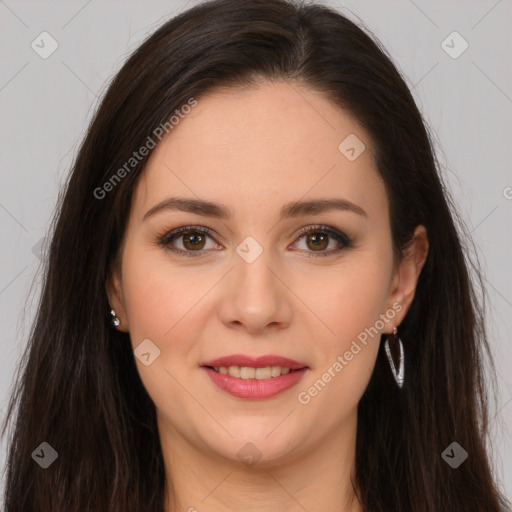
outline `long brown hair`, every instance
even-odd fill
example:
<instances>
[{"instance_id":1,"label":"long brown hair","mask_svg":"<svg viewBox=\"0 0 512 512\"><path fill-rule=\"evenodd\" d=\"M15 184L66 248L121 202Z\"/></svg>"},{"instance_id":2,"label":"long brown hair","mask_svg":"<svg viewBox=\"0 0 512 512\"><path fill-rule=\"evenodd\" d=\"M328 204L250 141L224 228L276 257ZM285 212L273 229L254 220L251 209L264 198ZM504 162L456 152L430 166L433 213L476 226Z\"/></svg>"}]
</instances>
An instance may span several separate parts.
<instances>
[{"instance_id":1,"label":"long brown hair","mask_svg":"<svg viewBox=\"0 0 512 512\"><path fill-rule=\"evenodd\" d=\"M472 265L464 239L462 225L440 176L427 129L404 80L382 48L358 26L328 7L283 0L217 0L200 4L165 23L135 51L112 81L81 145L55 215L39 306L8 409L3 435L11 421L4 509L8 512L99 512L162 512L165 475L154 406L139 377L127 335L110 328L106 282L126 226L133 191L148 156L143 157L103 194L97 192L177 109L215 87L249 85L260 79L305 84L353 113L370 134L376 148L377 166L389 196L392 237L396 254L400 255L418 224L426 226L430 244L428 257L418 282L416 296L399 332L406 350L406 383L401 391L394 383L381 344L373 376L358 406L356 463L359 497L366 512L498 512L505 501L497 487L486 450L488 422L484 356L490 353L484 327L484 304L478 299L481 280L477 265ZM57 450L59 459L44 470L30 456L43 441ZM456 441L470 456L455 470L440 455L452 442Z\"/></svg>"}]
</instances>

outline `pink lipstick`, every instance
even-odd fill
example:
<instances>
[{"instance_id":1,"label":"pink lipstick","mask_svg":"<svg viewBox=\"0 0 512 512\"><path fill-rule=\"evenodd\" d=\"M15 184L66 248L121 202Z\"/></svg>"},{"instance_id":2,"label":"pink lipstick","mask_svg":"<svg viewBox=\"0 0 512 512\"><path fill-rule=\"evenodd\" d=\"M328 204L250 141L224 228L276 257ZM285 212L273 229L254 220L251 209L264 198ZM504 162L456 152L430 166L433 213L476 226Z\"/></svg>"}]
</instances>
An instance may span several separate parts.
<instances>
[{"instance_id":1,"label":"pink lipstick","mask_svg":"<svg viewBox=\"0 0 512 512\"><path fill-rule=\"evenodd\" d=\"M255 358L238 354L227 356L205 362L200 365L214 383L222 390L236 397L248 399L267 399L275 396L295 386L309 369L306 364L281 356L268 355Z\"/></svg>"}]
</instances>

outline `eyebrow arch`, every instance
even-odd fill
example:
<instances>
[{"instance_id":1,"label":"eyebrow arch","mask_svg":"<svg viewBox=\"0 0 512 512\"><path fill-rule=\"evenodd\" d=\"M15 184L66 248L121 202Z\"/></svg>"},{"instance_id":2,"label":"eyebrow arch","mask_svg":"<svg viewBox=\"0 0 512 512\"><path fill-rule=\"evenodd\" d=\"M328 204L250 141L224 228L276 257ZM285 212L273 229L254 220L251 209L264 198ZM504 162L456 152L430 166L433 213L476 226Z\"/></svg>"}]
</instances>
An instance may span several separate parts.
<instances>
[{"instance_id":1,"label":"eyebrow arch","mask_svg":"<svg viewBox=\"0 0 512 512\"><path fill-rule=\"evenodd\" d=\"M143 221L159 212L166 210L177 210L226 220L234 217L233 212L228 206L198 199L178 197L171 197L159 203L151 208L144 214ZM367 218L367 213L361 207L354 203L344 199L333 198L331 199L321 199L306 201L296 201L288 203L281 208L280 215L281 220L308 214L316 214L333 210L339 210L352 212Z\"/></svg>"}]
</instances>

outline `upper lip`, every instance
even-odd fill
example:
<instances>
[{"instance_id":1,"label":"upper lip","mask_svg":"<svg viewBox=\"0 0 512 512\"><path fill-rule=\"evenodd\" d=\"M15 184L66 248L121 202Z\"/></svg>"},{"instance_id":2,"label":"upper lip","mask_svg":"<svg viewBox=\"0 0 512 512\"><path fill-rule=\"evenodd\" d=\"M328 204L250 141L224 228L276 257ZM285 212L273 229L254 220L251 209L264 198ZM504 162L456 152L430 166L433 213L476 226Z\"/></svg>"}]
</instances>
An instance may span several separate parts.
<instances>
[{"instance_id":1,"label":"upper lip","mask_svg":"<svg viewBox=\"0 0 512 512\"><path fill-rule=\"evenodd\" d=\"M262 368L272 366L277 366L290 368L292 370L297 370L307 367L307 365L292 359L275 355L266 355L255 358L248 356L239 354L235 354L204 362L199 366L208 366L216 368L234 366L245 367Z\"/></svg>"}]
</instances>

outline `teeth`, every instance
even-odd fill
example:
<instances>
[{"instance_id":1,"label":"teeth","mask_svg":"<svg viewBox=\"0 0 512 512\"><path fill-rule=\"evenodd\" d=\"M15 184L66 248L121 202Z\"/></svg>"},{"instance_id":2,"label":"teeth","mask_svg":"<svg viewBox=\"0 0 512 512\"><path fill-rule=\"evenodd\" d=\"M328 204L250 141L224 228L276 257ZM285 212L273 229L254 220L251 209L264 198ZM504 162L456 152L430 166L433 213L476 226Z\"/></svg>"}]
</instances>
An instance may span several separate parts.
<instances>
[{"instance_id":1,"label":"teeth","mask_svg":"<svg viewBox=\"0 0 512 512\"><path fill-rule=\"evenodd\" d=\"M249 379L255 379L260 380L278 377L289 373L291 369L287 367L271 366L261 368L230 366L228 367L215 367L216 371L224 375L229 375L236 378Z\"/></svg>"},{"instance_id":2,"label":"teeth","mask_svg":"<svg viewBox=\"0 0 512 512\"><path fill-rule=\"evenodd\" d=\"M257 368L255 371L255 378L260 380L263 379L267 379L271 378L272 374L272 368L270 367L265 367L263 368Z\"/></svg>"},{"instance_id":3,"label":"teeth","mask_svg":"<svg viewBox=\"0 0 512 512\"><path fill-rule=\"evenodd\" d=\"M228 368L228 372L230 376L240 378L241 376L241 368L237 366L231 366Z\"/></svg>"},{"instance_id":4,"label":"teeth","mask_svg":"<svg viewBox=\"0 0 512 512\"><path fill-rule=\"evenodd\" d=\"M241 367L239 371L241 379L254 379L255 377L255 369L250 367Z\"/></svg>"},{"instance_id":5,"label":"teeth","mask_svg":"<svg viewBox=\"0 0 512 512\"><path fill-rule=\"evenodd\" d=\"M276 366L272 366L274 367L271 367L271 377L279 377L281 374L281 367Z\"/></svg>"}]
</instances>

